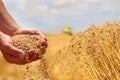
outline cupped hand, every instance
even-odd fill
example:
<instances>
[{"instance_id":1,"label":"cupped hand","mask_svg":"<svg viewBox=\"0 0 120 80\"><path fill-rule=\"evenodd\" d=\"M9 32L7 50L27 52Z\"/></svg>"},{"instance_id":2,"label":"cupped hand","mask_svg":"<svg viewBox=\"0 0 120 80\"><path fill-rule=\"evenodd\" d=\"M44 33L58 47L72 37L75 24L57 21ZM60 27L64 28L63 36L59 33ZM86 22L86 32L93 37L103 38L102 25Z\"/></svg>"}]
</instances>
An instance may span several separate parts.
<instances>
[{"instance_id":1,"label":"cupped hand","mask_svg":"<svg viewBox=\"0 0 120 80\"><path fill-rule=\"evenodd\" d=\"M40 49L42 52L43 55L46 51L47 46L48 46L46 37L43 35L45 34L43 34L36 29L23 29L21 28L17 30L14 34L15 35L23 34L36 35L41 35L39 36L43 37L43 39L40 43L41 47Z\"/></svg>"},{"instance_id":2,"label":"cupped hand","mask_svg":"<svg viewBox=\"0 0 120 80\"><path fill-rule=\"evenodd\" d=\"M9 63L22 64L26 64L25 55L26 54L22 51L18 49L13 46L12 40L10 36L3 34L5 35L1 36L0 42L1 46L0 44L0 49L3 55L7 62L8 61Z\"/></svg>"},{"instance_id":3,"label":"cupped hand","mask_svg":"<svg viewBox=\"0 0 120 80\"><path fill-rule=\"evenodd\" d=\"M25 53L22 51L13 46L13 44L11 36L5 34L1 36L0 41L0 49L3 54L3 55L7 62L8 61L10 63L18 64L23 65L23 64L27 64L28 62L26 59L26 54L29 60L29 62L36 61L37 60L39 55L38 54L37 52L30 50L29 51ZM21 30L23 29L20 30L13 35L22 34L26 34L35 35L39 35L43 37L44 37L43 41L39 42L41 43L41 48L40 49L42 52L42 54L45 53L47 46L47 42L45 36L43 34L36 30L23 30L25 29Z\"/></svg>"}]
</instances>

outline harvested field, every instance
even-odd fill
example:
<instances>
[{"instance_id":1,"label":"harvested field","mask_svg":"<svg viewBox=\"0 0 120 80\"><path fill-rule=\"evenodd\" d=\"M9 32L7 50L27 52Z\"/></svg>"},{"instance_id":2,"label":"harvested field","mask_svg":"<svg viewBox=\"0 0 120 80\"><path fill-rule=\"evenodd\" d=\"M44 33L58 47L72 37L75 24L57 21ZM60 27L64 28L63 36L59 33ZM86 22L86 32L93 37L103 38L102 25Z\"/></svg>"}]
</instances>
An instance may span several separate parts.
<instances>
[{"instance_id":1,"label":"harvested field","mask_svg":"<svg viewBox=\"0 0 120 80\"><path fill-rule=\"evenodd\" d=\"M48 71L48 72L53 79L60 80L119 80L120 78L120 57L120 34L120 24L118 23L106 23L106 24L95 27L97 26L93 25L88 29L82 32L80 32L72 38L68 45L66 45L63 49L59 50L54 59L49 66Z\"/></svg>"},{"instance_id":2,"label":"harvested field","mask_svg":"<svg viewBox=\"0 0 120 80\"><path fill-rule=\"evenodd\" d=\"M120 34L120 24L119 22L115 22L113 23L107 23L99 26L91 25L91 27L84 31L82 31L72 37L73 36L63 35L53 35L55 36L45 35L48 37L49 45L49 46L45 55L44 54L44 58L47 68L45 68L50 78L45 80L50 80L95 80L119 80L120 78ZM1 64L0 67L2 67L0 70L1 71L0 75L1 80L25 80L42 80L39 76L40 73L39 72L40 66L38 66L40 61L37 61L30 64L29 66L31 66L27 74L26 70L26 66L11 65L11 64L6 63L2 57L0 58L2 58L0 62L4 64Z\"/></svg>"},{"instance_id":3,"label":"harvested field","mask_svg":"<svg viewBox=\"0 0 120 80\"><path fill-rule=\"evenodd\" d=\"M30 65L21 65L10 64L5 61L1 53L0 56L0 64L1 62L0 67L1 67L0 70L0 80L31 80L32 77L34 80L41 80L39 79L41 72L40 72L41 70L40 64L40 60L30 63ZM56 35L52 34L54 35L46 35L48 40L49 47L47 49L45 56L45 57L48 59L46 60L51 62L52 58L54 55L55 54L57 53L57 49L58 50L68 43L68 42L72 36L67 35L63 34L58 34ZM29 70L25 68L28 68L29 67ZM29 66L27 67L25 66Z\"/></svg>"}]
</instances>

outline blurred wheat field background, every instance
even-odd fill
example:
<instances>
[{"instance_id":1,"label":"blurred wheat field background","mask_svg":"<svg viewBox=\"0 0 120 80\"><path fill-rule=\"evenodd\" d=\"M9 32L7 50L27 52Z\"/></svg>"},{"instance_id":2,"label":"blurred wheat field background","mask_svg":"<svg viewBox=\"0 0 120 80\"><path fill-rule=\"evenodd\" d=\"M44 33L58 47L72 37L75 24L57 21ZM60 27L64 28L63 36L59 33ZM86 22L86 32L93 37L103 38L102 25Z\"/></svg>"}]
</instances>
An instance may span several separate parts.
<instances>
[{"instance_id":1,"label":"blurred wheat field background","mask_svg":"<svg viewBox=\"0 0 120 80\"><path fill-rule=\"evenodd\" d=\"M1 55L1 62L0 67L1 67L0 71L1 71L0 75L0 79L3 80L49 80L119 80L120 78L120 34L120 22L115 22L111 23L107 22L106 24L98 25L100 26L90 25L92 26L84 31L81 31L75 35L73 36L68 35L64 34L54 35L46 35L48 39L48 42L49 46L45 55L44 54L44 58L47 68L45 68L46 71L49 76L49 79L39 78L41 77L40 74L39 69L44 69L38 65L41 63L38 61L32 62L28 67L24 66L8 64L3 58ZM29 67L30 65L30 70L28 71L25 69Z\"/></svg>"},{"instance_id":2,"label":"blurred wheat field background","mask_svg":"<svg viewBox=\"0 0 120 80\"><path fill-rule=\"evenodd\" d=\"M1 66L0 71L0 80L24 80L24 78L27 74L28 78L25 80L29 80L29 74L31 73L27 73L26 66L27 65L20 65L10 64L6 62L1 53L0 56L0 68ZM67 44L72 36L64 34L59 34L55 35L46 35L46 36L48 40L49 47L48 47L45 55L47 59L47 61L51 61L54 55L55 53L56 55L57 50L58 50ZM39 61L36 61L31 63L33 72L34 72L38 73L38 74L32 74L33 77L35 77L39 76L39 73L37 67L35 66L39 65ZM36 78L33 80L38 80L40 79L36 79Z\"/></svg>"}]
</instances>

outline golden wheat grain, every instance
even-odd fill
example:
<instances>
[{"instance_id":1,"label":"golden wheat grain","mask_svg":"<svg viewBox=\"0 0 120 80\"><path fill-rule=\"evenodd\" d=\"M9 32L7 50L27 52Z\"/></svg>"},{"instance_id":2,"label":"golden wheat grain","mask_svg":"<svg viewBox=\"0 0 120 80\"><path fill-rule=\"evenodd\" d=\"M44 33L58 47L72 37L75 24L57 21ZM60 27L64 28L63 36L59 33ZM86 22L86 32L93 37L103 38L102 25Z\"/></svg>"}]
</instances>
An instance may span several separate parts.
<instances>
[{"instance_id":1,"label":"golden wheat grain","mask_svg":"<svg viewBox=\"0 0 120 80\"><path fill-rule=\"evenodd\" d=\"M23 51L26 52L30 50L33 50L37 52L37 54L38 52L41 57L42 52L40 50L41 44L40 43L43 39L44 38L38 35L16 35L12 37L13 42L14 46Z\"/></svg>"}]
</instances>

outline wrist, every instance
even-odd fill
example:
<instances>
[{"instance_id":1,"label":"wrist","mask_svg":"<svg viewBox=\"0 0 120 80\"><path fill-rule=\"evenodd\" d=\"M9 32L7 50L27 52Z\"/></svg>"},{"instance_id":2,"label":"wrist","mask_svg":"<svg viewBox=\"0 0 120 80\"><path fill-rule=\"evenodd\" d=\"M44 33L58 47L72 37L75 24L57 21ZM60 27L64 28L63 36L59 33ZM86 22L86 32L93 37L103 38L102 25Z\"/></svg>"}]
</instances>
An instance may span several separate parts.
<instances>
[{"instance_id":1,"label":"wrist","mask_svg":"<svg viewBox=\"0 0 120 80\"><path fill-rule=\"evenodd\" d=\"M11 22L3 21L5 22L1 22L0 25L0 31L10 36L12 36L20 29L22 28L16 23L14 22L9 23Z\"/></svg>"},{"instance_id":2,"label":"wrist","mask_svg":"<svg viewBox=\"0 0 120 80\"><path fill-rule=\"evenodd\" d=\"M7 34L10 36L11 36L15 35L18 30L21 29L18 25L14 24L16 25L12 24L14 25L8 25L11 29L10 28L10 33Z\"/></svg>"},{"instance_id":3,"label":"wrist","mask_svg":"<svg viewBox=\"0 0 120 80\"><path fill-rule=\"evenodd\" d=\"M14 35L14 31L15 33L17 29L18 31L19 26L20 27L17 23L12 17L6 9L2 1L0 0L0 31L1 31L6 34L10 36Z\"/></svg>"},{"instance_id":4,"label":"wrist","mask_svg":"<svg viewBox=\"0 0 120 80\"><path fill-rule=\"evenodd\" d=\"M16 34L21 28L17 23L12 23L8 25L10 31L11 32L7 34L10 36L12 36Z\"/></svg>"}]
</instances>

